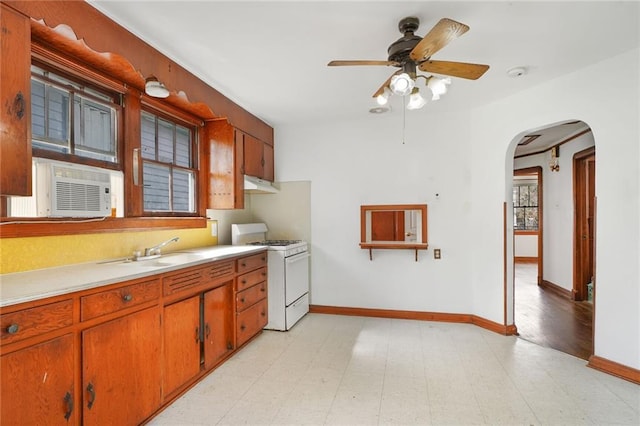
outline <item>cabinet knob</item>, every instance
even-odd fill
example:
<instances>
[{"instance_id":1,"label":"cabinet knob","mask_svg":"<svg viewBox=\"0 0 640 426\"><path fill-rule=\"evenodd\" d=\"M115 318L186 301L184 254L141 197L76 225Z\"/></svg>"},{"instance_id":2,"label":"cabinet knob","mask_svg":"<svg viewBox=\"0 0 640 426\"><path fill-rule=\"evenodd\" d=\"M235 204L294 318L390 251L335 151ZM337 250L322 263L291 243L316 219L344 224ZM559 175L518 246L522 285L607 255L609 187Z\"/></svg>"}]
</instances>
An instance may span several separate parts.
<instances>
[{"instance_id":1,"label":"cabinet knob","mask_svg":"<svg viewBox=\"0 0 640 426\"><path fill-rule=\"evenodd\" d=\"M246 279L242 279L241 282L242 284L246 284L247 283Z\"/></svg>"},{"instance_id":2,"label":"cabinet knob","mask_svg":"<svg viewBox=\"0 0 640 426\"><path fill-rule=\"evenodd\" d=\"M134 297L130 294L126 294L122 296L123 301L126 302L130 302L133 298Z\"/></svg>"},{"instance_id":3,"label":"cabinet knob","mask_svg":"<svg viewBox=\"0 0 640 426\"><path fill-rule=\"evenodd\" d=\"M260 290L261 292L265 292L266 290L264 286L261 286Z\"/></svg>"},{"instance_id":4,"label":"cabinet knob","mask_svg":"<svg viewBox=\"0 0 640 426\"><path fill-rule=\"evenodd\" d=\"M241 265L242 267L246 267L246 263L244 262L242 262Z\"/></svg>"},{"instance_id":5,"label":"cabinet knob","mask_svg":"<svg viewBox=\"0 0 640 426\"><path fill-rule=\"evenodd\" d=\"M229 342L228 340L227 345L227 350L231 350L233 349L233 345L230 340Z\"/></svg>"},{"instance_id":6,"label":"cabinet knob","mask_svg":"<svg viewBox=\"0 0 640 426\"><path fill-rule=\"evenodd\" d=\"M6 328L7 333L11 334L15 334L19 331L19 327L18 324L13 323Z\"/></svg>"},{"instance_id":7,"label":"cabinet knob","mask_svg":"<svg viewBox=\"0 0 640 426\"><path fill-rule=\"evenodd\" d=\"M266 314L263 310L261 313L262 318L263 317L267 316L266 315Z\"/></svg>"},{"instance_id":8,"label":"cabinet knob","mask_svg":"<svg viewBox=\"0 0 640 426\"><path fill-rule=\"evenodd\" d=\"M246 326L243 324L240 325L240 330L243 331L246 329Z\"/></svg>"}]
</instances>

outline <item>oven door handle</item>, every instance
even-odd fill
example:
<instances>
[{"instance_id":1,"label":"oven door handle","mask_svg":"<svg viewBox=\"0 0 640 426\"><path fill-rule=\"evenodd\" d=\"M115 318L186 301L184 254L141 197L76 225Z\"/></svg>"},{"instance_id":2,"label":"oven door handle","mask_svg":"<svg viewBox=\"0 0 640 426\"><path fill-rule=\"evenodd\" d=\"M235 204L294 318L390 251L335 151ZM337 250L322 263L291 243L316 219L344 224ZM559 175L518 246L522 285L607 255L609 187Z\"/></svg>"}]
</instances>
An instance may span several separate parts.
<instances>
[{"instance_id":1,"label":"oven door handle","mask_svg":"<svg viewBox=\"0 0 640 426\"><path fill-rule=\"evenodd\" d=\"M302 253L298 254L285 258L285 263L290 264L307 259L311 256L310 255L307 251Z\"/></svg>"}]
</instances>

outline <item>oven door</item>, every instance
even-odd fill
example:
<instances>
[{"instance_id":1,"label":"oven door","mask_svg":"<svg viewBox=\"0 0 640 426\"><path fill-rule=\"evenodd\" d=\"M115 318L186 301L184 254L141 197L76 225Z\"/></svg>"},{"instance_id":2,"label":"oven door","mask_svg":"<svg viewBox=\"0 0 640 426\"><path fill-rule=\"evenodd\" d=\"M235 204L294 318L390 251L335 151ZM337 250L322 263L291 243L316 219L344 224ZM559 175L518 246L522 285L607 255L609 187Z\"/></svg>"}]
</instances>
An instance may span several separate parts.
<instances>
[{"instance_id":1,"label":"oven door","mask_svg":"<svg viewBox=\"0 0 640 426\"><path fill-rule=\"evenodd\" d=\"M304 252L296 255L285 258L285 296L286 306L288 306L309 291L309 258L310 256L308 252Z\"/></svg>"}]
</instances>

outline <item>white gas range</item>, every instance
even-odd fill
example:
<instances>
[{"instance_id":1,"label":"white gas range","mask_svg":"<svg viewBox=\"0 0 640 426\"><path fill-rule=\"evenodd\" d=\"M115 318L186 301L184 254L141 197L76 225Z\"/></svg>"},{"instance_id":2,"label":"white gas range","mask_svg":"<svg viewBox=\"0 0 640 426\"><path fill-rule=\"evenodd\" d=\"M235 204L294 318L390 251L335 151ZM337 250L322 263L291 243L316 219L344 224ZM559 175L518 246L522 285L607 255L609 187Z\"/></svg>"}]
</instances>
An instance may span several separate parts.
<instances>
[{"instance_id":1,"label":"white gas range","mask_svg":"<svg viewBox=\"0 0 640 426\"><path fill-rule=\"evenodd\" d=\"M250 224L231 224L231 231L232 245L262 245L268 247L268 324L264 327L267 329L284 331L288 330L309 311L309 259L308 246L305 241L297 240L266 240L267 226L263 223L252 223Z\"/></svg>"}]
</instances>

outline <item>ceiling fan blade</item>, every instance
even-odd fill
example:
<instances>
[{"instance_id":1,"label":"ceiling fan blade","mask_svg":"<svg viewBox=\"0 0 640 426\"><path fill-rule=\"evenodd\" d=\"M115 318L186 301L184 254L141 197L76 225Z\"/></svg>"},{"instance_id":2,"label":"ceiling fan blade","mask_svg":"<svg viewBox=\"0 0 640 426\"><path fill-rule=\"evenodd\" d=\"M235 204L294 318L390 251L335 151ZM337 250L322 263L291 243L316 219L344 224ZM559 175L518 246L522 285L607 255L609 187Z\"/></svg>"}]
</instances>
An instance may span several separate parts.
<instances>
[{"instance_id":1,"label":"ceiling fan blade","mask_svg":"<svg viewBox=\"0 0 640 426\"><path fill-rule=\"evenodd\" d=\"M399 66L400 64L394 61L372 60L333 60L326 65L331 66L380 66L378 65L387 66Z\"/></svg>"},{"instance_id":2,"label":"ceiling fan blade","mask_svg":"<svg viewBox=\"0 0 640 426\"><path fill-rule=\"evenodd\" d=\"M418 68L422 71L474 80L479 78L489 69L489 65L467 63L446 61L436 61L428 60L418 65Z\"/></svg>"},{"instance_id":3,"label":"ceiling fan blade","mask_svg":"<svg viewBox=\"0 0 640 426\"><path fill-rule=\"evenodd\" d=\"M389 87L390 83L391 80L393 76L402 72L402 70L399 70L391 75L380 87L373 95L373 98L375 98L383 93L385 88Z\"/></svg>"},{"instance_id":4,"label":"ceiling fan blade","mask_svg":"<svg viewBox=\"0 0 640 426\"><path fill-rule=\"evenodd\" d=\"M431 30L414 48L410 54L410 58L415 61L419 61L426 60L449 43L470 29L467 25L457 22L447 18L442 18Z\"/></svg>"}]
</instances>

